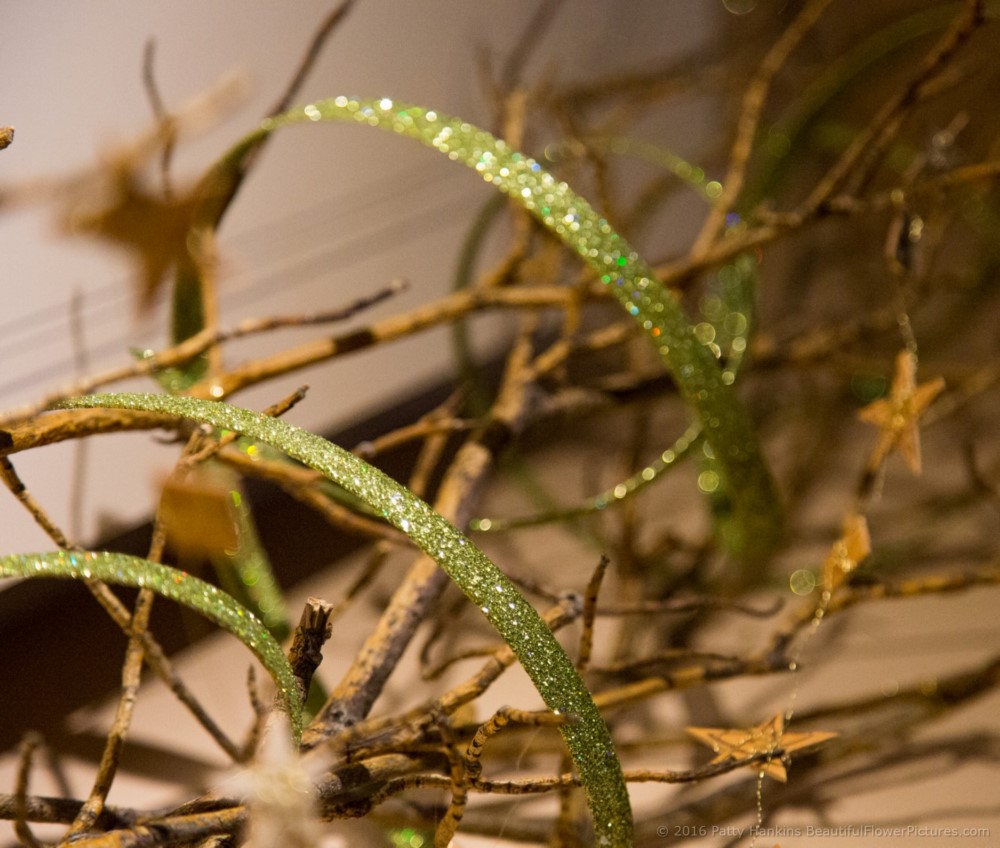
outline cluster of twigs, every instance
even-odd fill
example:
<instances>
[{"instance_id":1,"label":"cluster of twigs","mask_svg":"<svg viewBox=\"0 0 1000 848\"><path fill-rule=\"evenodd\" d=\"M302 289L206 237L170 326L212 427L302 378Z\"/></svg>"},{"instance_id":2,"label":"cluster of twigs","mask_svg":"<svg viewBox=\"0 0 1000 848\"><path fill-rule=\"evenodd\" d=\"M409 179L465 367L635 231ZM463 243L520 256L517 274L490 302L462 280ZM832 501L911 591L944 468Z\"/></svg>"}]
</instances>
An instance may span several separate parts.
<instances>
[{"instance_id":1,"label":"cluster of twigs","mask_svg":"<svg viewBox=\"0 0 1000 848\"><path fill-rule=\"evenodd\" d=\"M718 171L702 227L683 256L661 258L654 271L705 319L697 325L754 412L787 509L782 549L762 567L725 544L727 501L710 445L684 423L679 395L640 347L641 327L608 311L606 289L521 210L510 208L511 242L503 258L447 297L340 334L327 335L258 360L226 363L226 342L248 335L343 321L401 290L396 282L354 304L226 326L215 308L211 237L254 162L253 153L201 209L202 252L179 270L176 285L196 279L201 322L173 345L117 369L76 381L0 418L0 478L61 550L75 547L19 479L16 454L100 432L167 429L183 437L174 482L206 466L270 481L342 530L371 540L371 559L342 598L310 602L291 638L290 662L302 694L308 692L332 623L371 591L390 551L412 545L405 534L330 486L323 474L267 453L257 444L159 412L98 408L50 411L58 402L139 376L156 377L170 390L217 401L270 379L445 324L459 328L478 311L506 311L518 319L498 387L477 379L471 365L454 395L434 412L356 449L366 461L406 442L420 445L407 486L459 529L499 530L504 516L485 516L487 483L514 470L555 441L579 446L614 439L629 457L620 483L578 505L562 490L514 525L551 525L607 554L557 572L529 556L500 563L524 592L542 601L545 625L559 632L614 736L628 783L703 783L701 796L662 796L655 812L636 807L636 845L681 841L754 811L745 781L714 782L729 772L757 773L757 824L789 804L826 806L865 750L865 769L875 770L927 754L911 737L918 728L992 690L1000 680L1000 655L926 685L798 710L796 675L830 621L863 603L961 591L1000 583L995 537L999 457L986 418L996 412L1000 363L993 348L997 151L993 116L970 108L997 80L972 72L995 36L994 7L961 2L929 37L884 42L906 61L879 83L845 63L794 138L785 137L776 103L804 104L775 90L783 78L806 73L799 58L817 28L850 29L827 0L809 0L759 61L741 100L729 155L709 150L700 166ZM394 839L407 828L445 846L461 831L573 846L593 839L576 774L551 731L578 720L577 715L507 706L476 719L473 708L518 657L512 645L471 646L460 634L453 605L441 602L449 577L422 553L402 575L350 669L319 704L298 751L267 755L281 730L265 728L270 710L253 696L257 722L241 743L199 704L148 627L154 593L143 588L131 611L103 582L86 584L128 638L119 705L92 788L85 799L36 797L28 790L40 738L25 737L17 786L0 803L22 844L38 845L33 823L65 823L75 845L231 845L249 836L258 844L315 845L322 821L370 815ZM675 157L633 197L614 191L615 145L636 118L668 109L676 66L572 88L526 85L520 70L559 5L543 3L518 54L488 83L497 132L516 148L532 148L542 127L562 131L566 155L558 165L628 237L657 248L656 236L640 231L695 169ZM127 738L144 664L166 683L235 764L248 766L247 784L213 790L168 811L113 807L106 802ZM421 652L424 676L432 682L460 661L477 660L477 671L403 711L371 712L422 624L432 631ZM684 728L661 717L665 694L698 688L712 703L685 701L690 726L723 716L737 729L696 730L715 748L715 760L684 771L644 767L643 756L663 745L663 759L677 759ZM725 711L711 697L713 681L784 674L788 692L776 718ZM189 226L191 209L168 180L177 123L154 90L151 50L146 77L158 120L164 179L161 206ZM959 458L964 477L947 497L927 487L914 504L903 500L904 476ZM320 47L349 9L347 2L325 20L272 116L288 108ZM750 300L712 314L738 262L758 285ZM960 552L925 542L928 533L962 521L972 526ZM707 647L736 615L750 634L740 652ZM684 505L685 525L664 516L664 509L705 496L716 513L709 522ZM162 561L171 536L165 498L147 560ZM533 817L510 818L511 807L536 794L558 799ZM931 422L940 436L923 462L919 428ZM796 752L790 783L761 793L764 776L781 778ZM108 214L92 228L101 236L125 240ZM669 426L684 436L673 446L657 441ZM823 496L824 518L816 528L810 506ZM686 457L698 482L672 471ZM302 394L265 411L280 417ZM857 112L837 100L876 100ZM542 776L520 774L529 761Z\"/></svg>"}]
</instances>

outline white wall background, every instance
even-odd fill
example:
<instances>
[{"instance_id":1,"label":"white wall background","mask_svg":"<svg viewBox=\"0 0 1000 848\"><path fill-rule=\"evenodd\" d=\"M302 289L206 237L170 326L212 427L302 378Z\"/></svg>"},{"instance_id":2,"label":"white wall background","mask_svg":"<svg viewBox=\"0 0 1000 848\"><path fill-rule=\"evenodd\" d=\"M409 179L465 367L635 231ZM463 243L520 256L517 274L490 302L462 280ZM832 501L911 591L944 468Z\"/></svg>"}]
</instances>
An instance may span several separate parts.
<instances>
[{"instance_id":1,"label":"white wall background","mask_svg":"<svg viewBox=\"0 0 1000 848\"><path fill-rule=\"evenodd\" d=\"M287 3L234 0L75 0L0 0L0 123L16 126L15 144L0 155L0 185L92 167L101 150L151 127L151 112L139 78L143 45L151 35L157 39L156 79L169 106L177 106L237 70L248 80L248 95L218 127L179 149L173 174L178 183L194 177L258 120L284 86L313 30L332 2L316 0ZM403 275L413 284L409 292L363 317L362 322L432 299L447 291L458 246L473 215L490 191L476 176L409 141L356 127L329 125L290 130L274 140L225 222L222 237L224 326L248 316L312 310L343 303ZM162 345L165 305L141 322L135 318L131 266L125 256L87 241L56 238L52 210L35 208L0 216L0 409L7 409L67 382L79 366L70 329L70 300L77 291L82 307L87 372L128 361L128 348ZM299 101L340 94L390 95L484 122L490 118L476 79L477 54L485 48L500 59L512 49L537 0L504 0L503 4L458 0L362 0L330 41ZM572 0L563 4L547 38L527 69L529 80L545 69L563 80L601 76L693 50L720 4L659 0ZM68 475L78 447L67 443L17 457L17 467L36 496L87 542L109 526L141 521L152 510L156 476L169 469L175 451L155 446L149 434L93 438L86 448L82 520L74 523ZM443 331L345 359L236 397L240 405L265 405L308 380L313 392L291 419L313 429L329 429L404 396L449 368L450 354ZM46 550L51 544L10 496L0 491L0 551ZM691 120L656 140L691 155L707 123L694 105ZM299 331L234 349L229 361L307 337Z\"/></svg>"}]
</instances>

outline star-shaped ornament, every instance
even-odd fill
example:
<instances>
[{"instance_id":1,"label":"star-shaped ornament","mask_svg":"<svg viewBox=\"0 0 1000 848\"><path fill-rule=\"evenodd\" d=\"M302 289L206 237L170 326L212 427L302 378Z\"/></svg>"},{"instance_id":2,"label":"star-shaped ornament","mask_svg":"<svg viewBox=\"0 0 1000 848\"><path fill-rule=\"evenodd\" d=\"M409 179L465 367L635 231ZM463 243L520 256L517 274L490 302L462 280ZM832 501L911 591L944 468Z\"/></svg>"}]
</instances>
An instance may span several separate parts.
<instances>
[{"instance_id":1,"label":"star-shaped ornament","mask_svg":"<svg viewBox=\"0 0 1000 848\"><path fill-rule=\"evenodd\" d=\"M734 760L743 760L754 756L775 754L775 758L759 763L753 763L749 766L781 782L787 782L787 772L783 758L792 752L814 747L836 736L833 732L819 732L805 733L784 731L784 714L778 714L774 718L748 729L728 729L693 727L686 728L687 732L717 753L711 764Z\"/></svg>"},{"instance_id":2,"label":"star-shaped ornament","mask_svg":"<svg viewBox=\"0 0 1000 848\"><path fill-rule=\"evenodd\" d=\"M921 473L921 459L918 420L935 398L944 388L944 380L940 377L920 385L916 384L917 359L912 352L903 350L896 358L896 368L889 396L871 403L860 410L857 415L861 421L877 426L880 431L878 440L869 461L869 469L876 470L893 450L897 449L915 475Z\"/></svg>"},{"instance_id":3,"label":"star-shaped ornament","mask_svg":"<svg viewBox=\"0 0 1000 848\"><path fill-rule=\"evenodd\" d=\"M163 152L164 145L217 124L220 118L238 103L243 86L239 78L230 76L171 112L170 117L132 141L108 152L98 166L56 183L64 202L62 225L71 233L93 236L129 252L139 268L139 309L148 308L173 267L197 278L213 260L210 229L219 219L209 217L219 211L215 203L229 188L233 169L213 168L200 180L169 192L153 190L145 174L153 160Z\"/></svg>"},{"instance_id":4,"label":"star-shaped ornament","mask_svg":"<svg viewBox=\"0 0 1000 848\"><path fill-rule=\"evenodd\" d=\"M192 253L193 241L190 236L194 215L202 200L197 188L176 196L160 196L144 186L137 173L136 164L123 158L109 166L100 206L79 204L72 206L67 217L70 232L93 236L124 249L133 256L140 268L139 303L141 309L148 308L167 277L169 271L176 266L189 267L196 263Z\"/></svg>"},{"instance_id":5,"label":"star-shaped ornament","mask_svg":"<svg viewBox=\"0 0 1000 848\"><path fill-rule=\"evenodd\" d=\"M866 521L862 515L850 514L845 520L841 537L835 542L823 565L822 580L824 592L832 594L871 552L870 538Z\"/></svg>"}]
</instances>

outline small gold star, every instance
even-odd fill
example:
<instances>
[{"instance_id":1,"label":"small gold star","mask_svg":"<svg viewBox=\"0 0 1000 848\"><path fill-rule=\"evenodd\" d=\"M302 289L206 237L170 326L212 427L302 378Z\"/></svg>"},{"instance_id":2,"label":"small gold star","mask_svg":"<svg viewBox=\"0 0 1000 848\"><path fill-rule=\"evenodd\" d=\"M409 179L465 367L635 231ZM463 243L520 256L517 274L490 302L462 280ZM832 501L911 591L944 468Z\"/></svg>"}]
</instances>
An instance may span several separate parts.
<instances>
[{"instance_id":1,"label":"small gold star","mask_svg":"<svg viewBox=\"0 0 1000 848\"><path fill-rule=\"evenodd\" d=\"M944 387L944 379L939 378L916 386L916 357L911 351L903 351L896 357L896 369L889 397L878 400L862 408L858 413L859 420L877 426L881 432L868 464L869 470L876 470L894 449L898 450L914 474L921 474L921 460L918 419Z\"/></svg>"},{"instance_id":2,"label":"small gold star","mask_svg":"<svg viewBox=\"0 0 1000 848\"><path fill-rule=\"evenodd\" d=\"M833 545L823 565L822 578L824 591L831 595L871 552L870 537L864 515L850 514L845 518L842 535Z\"/></svg>"},{"instance_id":3,"label":"small gold star","mask_svg":"<svg viewBox=\"0 0 1000 848\"><path fill-rule=\"evenodd\" d=\"M780 751L781 755L760 764L754 763L749 766L781 782L787 782L787 773L783 758L794 751L813 747L834 737L837 733L827 732L800 733L784 731L784 714L778 714L773 718L759 725L746 729L730 729L687 727L687 731L699 741L713 749L717 755L711 762L712 764L733 760L741 760L764 754L769 755Z\"/></svg>"}]
</instances>

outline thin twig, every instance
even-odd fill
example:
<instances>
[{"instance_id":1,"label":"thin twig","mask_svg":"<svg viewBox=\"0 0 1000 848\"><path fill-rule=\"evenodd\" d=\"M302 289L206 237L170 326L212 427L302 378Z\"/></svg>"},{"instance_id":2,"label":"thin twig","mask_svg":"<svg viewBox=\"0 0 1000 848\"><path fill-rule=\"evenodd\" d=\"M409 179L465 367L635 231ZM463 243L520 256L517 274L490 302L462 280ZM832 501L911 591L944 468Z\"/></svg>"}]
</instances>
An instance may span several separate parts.
<instances>
[{"instance_id":1,"label":"thin twig","mask_svg":"<svg viewBox=\"0 0 1000 848\"><path fill-rule=\"evenodd\" d=\"M976 569L917 577L895 582L886 581L869 584L847 585L831 598L824 608L824 618L846 610L860 603L889 599L909 599L931 594L941 594L962 591L980 586L1000 584L1000 566L992 565ZM771 636L766 653L772 655L783 654L796 635L815 619L816 602L809 601L804 604Z\"/></svg>"},{"instance_id":2,"label":"thin twig","mask_svg":"<svg viewBox=\"0 0 1000 848\"><path fill-rule=\"evenodd\" d=\"M400 427L389 433L372 440L359 443L352 451L363 459L370 460L382 453L399 447L413 441L430 437L465 432L481 426L483 422L476 420L466 420L430 414L409 425Z\"/></svg>"},{"instance_id":3,"label":"thin twig","mask_svg":"<svg viewBox=\"0 0 1000 848\"><path fill-rule=\"evenodd\" d=\"M740 601L711 597L696 597L692 598L669 598L661 601L653 600L640 600L628 602L603 603L595 610L598 616L653 615L668 613L682 613L699 611L708 609L729 611L755 618L770 618L783 608L785 602L779 597L775 598L769 606L759 607Z\"/></svg>"},{"instance_id":4,"label":"thin twig","mask_svg":"<svg viewBox=\"0 0 1000 848\"><path fill-rule=\"evenodd\" d=\"M434 664L429 662L421 664L421 679L428 681L437 679L446 671L457 663L467 660L491 656L501 649L502 645L494 644L485 646L456 651Z\"/></svg>"},{"instance_id":5,"label":"thin twig","mask_svg":"<svg viewBox=\"0 0 1000 848\"><path fill-rule=\"evenodd\" d=\"M606 555L602 555L589 581L584 594L584 601L582 617L582 629L579 643L577 663L578 670L582 672L589 666L593 644L594 628L598 597L605 574L610 561Z\"/></svg>"},{"instance_id":6,"label":"thin twig","mask_svg":"<svg viewBox=\"0 0 1000 848\"><path fill-rule=\"evenodd\" d=\"M136 362L87 377L46 395L42 400L11 410L0 416L0 427L34 416L67 397L87 394L98 388L132 378L152 375L157 372L184 365L213 346L251 335L310 324L341 322L403 290L404 284L397 280L371 294L357 299L349 304L316 314L271 317L263 319L246 319L230 330L204 329L195 335L161 352L148 351ZM217 383L209 380L191 392L197 396L220 399L226 394ZM0 453L5 447L0 440Z\"/></svg>"},{"instance_id":7,"label":"thin twig","mask_svg":"<svg viewBox=\"0 0 1000 848\"><path fill-rule=\"evenodd\" d=\"M164 198L170 200L174 195L170 175L170 170L173 154L176 146L178 125L167 109L156 81L154 64L156 48L156 40L150 37L145 44L142 63L142 79L145 92L163 137L163 147L160 158L160 167L161 185Z\"/></svg>"},{"instance_id":8,"label":"thin twig","mask_svg":"<svg viewBox=\"0 0 1000 848\"><path fill-rule=\"evenodd\" d=\"M146 661L155 674L163 681L178 700L182 703L229 757L236 763L242 760L241 750L224 732L190 691L176 672L165 652L156 640L147 632L143 631L140 636ZM105 584L93 581L86 581L87 586L98 601L123 632L127 634L133 633L131 613Z\"/></svg>"},{"instance_id":9,"label":"thin twig","mask_svg":"<svg viewBox=\"0 0 1000 848\"><path fill-rule=\"evenodd\" d=\"M22 804L23 818L27 821L50 824L70 824L82 805L82 801L70 798L56 798L41 796L25 796L20 800L13 794L0 793L0 820L15 820L19 814L17 810L18 805ZM134 811L108 806L102 822L114 827L125 827L134 822L136 817Z\"/></svg>"},{"instance_id":10,"label":"thin twig","mask_svg":"<svg viewBox=\"0 0 1000 848\"><path fill-rule=\"evenodd\" d=\"M499 308L540 309L560 306L576 295L563 287L547 287L462 290L432 303L421 306L402 316L394 316L347 334L309 342L263 359L246 362L222 375L213 383L203 382L193 387L191 394L201 397L224 397L244 388L342 355L416 334L426 329L448 323L477 311Z\"/></svg>"},{"instance_id":11,"label":"thin twig","mask_svg":"<svg viewBox=\"0 0 1000 848\"><path fill-rule=\"evenodd\" d=\"M377 518L368 516L337 501L321 489L329 483L323 475L310 469L279 460L272 460L249 456L240 450L226 448L220 452L218 459L246 476L266 480L275 484L292 497L313 509L334 526L359 536L386 541L399 545L412 546L409 538Z\"/></svg>"},{"instance_id":12,"label":"thin twig","mask_svg":"<svg viewBox=\"0 0 1000 848\"><path fill-rule=\"evenodd\" d=\"M121 754L134 712L144 658L142 635L147 629L155 595L150 589L144 589L139 592L132 618L132 628L122 672L122 686L116 713L93 785L91 792L67 833L67 837L71 838L91 830L101 814L119 765Z\"/></svg>"},{"instance_id":13,"label":"thin twig","mask_svg":"<svg viewBox=\"0 0 1000 848\"><path fill-rule=\"evenodd\" d=\"M193 449L186 453L180 462L180 468L191 468L216 456L221 450L237 441L240 437L238 433L230 432L222 435L218 438L210 441L207 445L199 450L194 450L195 444L191 445ZM281 417L304 399L308 391L308 386L301 386L290 394L263 410L262 415L270 417ZM197 439L197 431L192 438Z\"/></svg>"},{"instance_id":14,"label":"thin twig","mask_svg":"<svg viewBox=\"0 0 1000 848\"><path fill-rule=\"evenodd\" d=\"M515 40L515 46L506 59L499 74L499 84L502 90L508 92L520 85L525 67L531 55L535 51L549 29L564 0L541 0L535 11L528 19L518 39Z\"/></svg>"},{"instance_id":15,"label":"thin twig","mask_svg":"<svg viewBox=\"0 0 1000 848\"><path fill-rule=\"evenodd\" d=\"M251 724L241 749L241 762L249 762L256 753L260 741L263 736L271 711L260 696L256 680L256 672L252 665L247 668L246 686L248 699L254 718Z\"/></svg>"},{"instance_id":16,"label":"thin twig","mask_svg":"<svg viewBox=\"0 0 1000 848\"><path fill-rule=\"evenodd\" d=\"M71 547L70 543L59 527L53 522L39 502L30 494L7 456L0 456L0 477L5 485L31 515L34 520L59 547L65 549Z\"/></svg>"},{"instance_id":17,"label":"thin twig","mask_svg":"<svg viewBox=\"0 0 1000 848\"><path fill-rule=\"evenodd\" d=\"M28 823L29 812L28 811L27 794L34 753L43 743L40 735L30 731L22 740L19 750L19 761L13 801L14 823L15 832L22 843L30 848L42 848L42 844L35 836Z\"/></svg>"},{"instance_id":18,"label":"thin twig","mask_svg":"<svg viewBox=\"0 0 1000 848\"><path fill-rule=\"evenodd\" d=\"M434 848L447 848L457 830L463 816L470 788L478 784L482 769L482 755L487 741L511 723L537 727L544 726L557 727L572 719L572 717L546 711L540 712L528 712L504 705L486 722L478 728L465 753L463 760L463 771L458 780L452 779L452 798L446 813L439 823L434 836Z\"/></svg>"},{"instance_id":19,"label":"thin twig","mask_svg":"<svg viewBox=\"0 0 1000 848\"><path fill-rule=\"evenodd\" d=\"M330 616L331 622L343 614L360 594L364 590L371 585L387 561L393 545L385 540L380 540L374 544L364 566L344 593L331 612Z\"/></svg>"},{"instance_id":20,"label":"thin twig","mask_svg":"<svg viewBox=\"0 0 1000 848\"><path fill-rule=\"evenodd\" d=\"M265 117L273 117L287 110L314 66L327 40L354 5L354 0L345 0L325 16L314 33L296 69L284 90ZM260 157L270 138L266 136L255 146L254 150L241 160L237 171L227 185L224 197L213 198L214 219L211 223L211 230L217 230L232 202L238 194L244 181Z\"/></svg>"},{"instance_id":21,"label":"thin twig","mask_svg":"<svg viewBox=\"0 0 1000 848\"><path fill-rule=\"evenodd\" d=\"M773 79L804 36L820 18L832 0L812 0L804 6L767 53L750 82L744 94L734 142L730 153L728 169L722 182L723 192L714 204L691 248L691 254L698 257L717 239L725 224L726 217L733 209L745 183L747 168L763 110Z\"/></svg>"}]
</instances>

